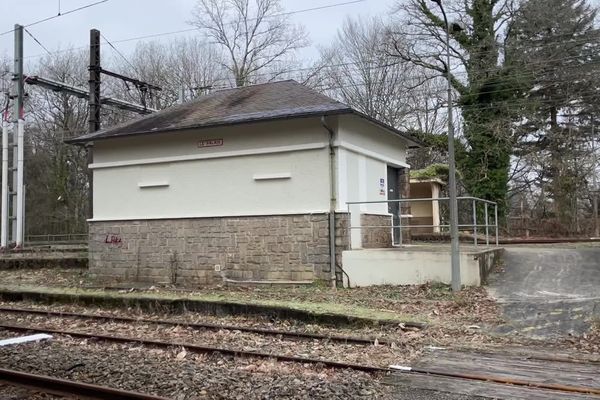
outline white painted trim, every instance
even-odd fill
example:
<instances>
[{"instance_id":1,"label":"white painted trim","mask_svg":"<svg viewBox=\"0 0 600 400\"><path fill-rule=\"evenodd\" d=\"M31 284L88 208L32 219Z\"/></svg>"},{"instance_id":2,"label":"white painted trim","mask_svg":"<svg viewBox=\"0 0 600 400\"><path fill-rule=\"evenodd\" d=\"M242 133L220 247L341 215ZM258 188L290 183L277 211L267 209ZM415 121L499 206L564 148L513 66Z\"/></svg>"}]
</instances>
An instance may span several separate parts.
<instances>
[{"instance_id":1,"label":"white painted trim","mask_svg":"<svg viewBox=\"0 0 600 400\"><path fill-rule=\"evenodd\" d=\"M236 157L251 155L256 155L280 153L321 149L329 145L326 143L309 143L305 144L284 146L256 149L252 149L211 153L207 153L177 156L152 158L122 161L99 163L93 163L89 165L89 169L100 169L121 167L154 164L170 163L209 159Z\"/></svg>"},{"instance_id":2,"label":"white painted trim","mask_svg":"<svg viewBox=\"0 0 600 400\"><path fill-rule=\"evenodd\" d=\"M336 142L335 146L342 148L355 153L360 154L379 161L382 161L388 164L398 167L411 168L407 163L400 160L391 158L380 154L359 146L353 144L346 141L341 140Z\"/></svg>"},{"instance_id":3,"label":"white painted trim","mask_svg":"<svg viewBox=\"0 0 600 400\"><path fill-rule=\"evenodd\" d=\"M109 222L126 221L149 220L161 220L184 219L215 218L231 218L254 217L282 216L291 215L300 215L323 214L329 213L329 209L324 209L322 210L313 210L309 211L305 210L301 210L289 212L283 212L277 213L277 212L265 214L264 213L258 214L250 214L246 213L234 214L220 214L216 215L204 214L183 215L175 216L149 216L127 217L99 218L87 219L87 222Z\"/></svg>"},{"instance_id":4,"label":"white painted trim","mask_svg":"<svg viewBox=\"0 0 600 400\"><path fill-rule=\"evenodd\" d=\"M292 177L291 173L287 172L286 173L282 173L262 174L257 174L252 177L256 181L276 180L280 180L291 179Z\"/></svg>"},{"instance_id":5,"label":"white painted trim","mask_svg":"<svg viewBox=\"0 0 600 400\"><path fill-rule=\"evenodd\" d=\"M168 187L171 185L167 182L155 182L153 183L138 183L138 187L141 189L152 188L161 188Z\"/></svg>"}]
</instances>

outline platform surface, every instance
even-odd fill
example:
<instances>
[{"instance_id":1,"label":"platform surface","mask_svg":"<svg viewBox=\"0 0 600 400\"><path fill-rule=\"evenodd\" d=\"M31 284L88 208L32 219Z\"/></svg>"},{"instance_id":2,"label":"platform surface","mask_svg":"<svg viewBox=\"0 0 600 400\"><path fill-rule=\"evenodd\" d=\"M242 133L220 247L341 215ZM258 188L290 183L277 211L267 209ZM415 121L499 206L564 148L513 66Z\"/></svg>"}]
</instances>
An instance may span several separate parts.
<instances>
[{"instance_id":1,"label":"platform surface","mask_svg":"<svg viewBox=\"0 0 600 400\"><path fill-rule=\"evenodd\" d=\"M600 391L600 363L587 360L572 362L549 360L552 354L532 353L512 351L508 349L504 351L484 352L465 350L439 350L427 352L413 367L430 371L447 372L469 376L489 377L490 380L463 379L422 374L396 374L389 379L392 384L404 387L412 387L416 389L427 389L463 395L480 396L484 398L528 400L571 399L600 399L600 395L563 390L555 390L539 387L545 385L571 387L584 391L588 389ZM519 382L530 382L532 386L526 386L493 382L498 379Z\"/></svg>"}]
</instances>

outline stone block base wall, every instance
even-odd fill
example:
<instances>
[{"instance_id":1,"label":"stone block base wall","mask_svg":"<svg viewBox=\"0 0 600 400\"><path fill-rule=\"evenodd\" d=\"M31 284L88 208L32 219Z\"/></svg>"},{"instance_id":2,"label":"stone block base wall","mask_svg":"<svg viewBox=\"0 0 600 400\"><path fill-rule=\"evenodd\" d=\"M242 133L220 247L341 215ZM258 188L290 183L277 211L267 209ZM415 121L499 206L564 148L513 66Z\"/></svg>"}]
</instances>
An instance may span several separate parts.
<instances>
[{"instance_id":1,"label":"stone block base wall","mask_svg":"<svg viewBox=\"0 0 600 400\"><path fill-rule=\"evenodd\" d=\"M433 225L433 217L413 217L410 221L410 225L415 226ZM416 228L414 227L410 229L412 234L434 234L434 227L422 227Z\"/></svg>"},{"instance_id":2,"label":"stone block base wall","mask_svg":"<svg viewBox=\"0 0 600 400\"><path fill-rule=\"evenodd\" d=\"M90 240L89 247L90 273L101 282L130 282L164 284L176 284L190 287L224 282L223 278L241 281L309 281L319 279L330 280L329 247L329 223L328 214L308 214L302 215L209 218L96 222L89 222ZM343 216L336 224L343 235ZM215 265L220 266L221 272L215 271Z\"/></svg>"},{"instance_id":3,"label":"stone block base wall","mask_svg":"<svg viewBox=\"0 0 600 400\"><path fill-rule=\"evenodd\" d=\"M362 248L368 249L379 248L389 248L393 247L392 230L392 217L387 215L361 214L361 225L362 227L361 232ZM373 228L368 228L369 226L373 226Z\"/></svg>"}]
</instances>

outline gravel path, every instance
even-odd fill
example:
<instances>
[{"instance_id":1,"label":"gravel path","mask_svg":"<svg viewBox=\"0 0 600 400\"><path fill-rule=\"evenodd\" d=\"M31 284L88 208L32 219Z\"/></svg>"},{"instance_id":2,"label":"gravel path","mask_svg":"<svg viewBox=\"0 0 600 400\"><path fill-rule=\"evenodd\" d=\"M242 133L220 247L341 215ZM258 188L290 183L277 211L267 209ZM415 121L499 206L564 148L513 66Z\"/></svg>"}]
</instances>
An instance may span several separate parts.
<instances>
[{"instance_id":1,"label":"gravel path","mask_svg":"<svg viewBox=\"0 0 600 400\"><path fill-rule=\"evenodd\" d=\"M381 384L381 377L353 371L334 371L314 366L305 366L292 363L280 363L267 360L233 359L216 355L196 355L177 349L170 350L146 349L139 346L111 345L62 338L44 342L5 347L0 349L0 365L13 369L159 395L179 400L207 398L207 399L392 399L392 388Z\"/></svg>"}]
</instances>

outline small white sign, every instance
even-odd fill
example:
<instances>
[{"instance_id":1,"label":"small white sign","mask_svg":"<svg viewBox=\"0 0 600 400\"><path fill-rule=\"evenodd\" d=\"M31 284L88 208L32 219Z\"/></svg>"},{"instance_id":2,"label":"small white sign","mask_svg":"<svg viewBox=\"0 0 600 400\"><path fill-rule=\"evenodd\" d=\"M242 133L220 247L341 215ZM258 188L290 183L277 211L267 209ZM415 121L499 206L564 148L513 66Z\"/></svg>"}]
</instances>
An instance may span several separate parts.
<instances>
[{"instance_id":1,"label":"small white sign","mask_svg":"<svg viewBox=\"0 0 600 400\"><path fill-rule=\"evenodd\" d=\"M223 146L225 140L221 139L208 139L206 140L202 140L198 142L198 147L201 148L210 147L214 147Z\"/></svg>"},{"instance_id":2,"label":"small white sign","mask_svg":"<svg viewBox=\"0 0 600 400\"><path fill-rule=\"evenodd\" d=\"M46 340L52 338L52 336L47 334L36 334L34 335L24 336L22 337L12 338L1 340L0 341L0 347L17 344L35 341Z\"/></svg>"}]
</instances>

